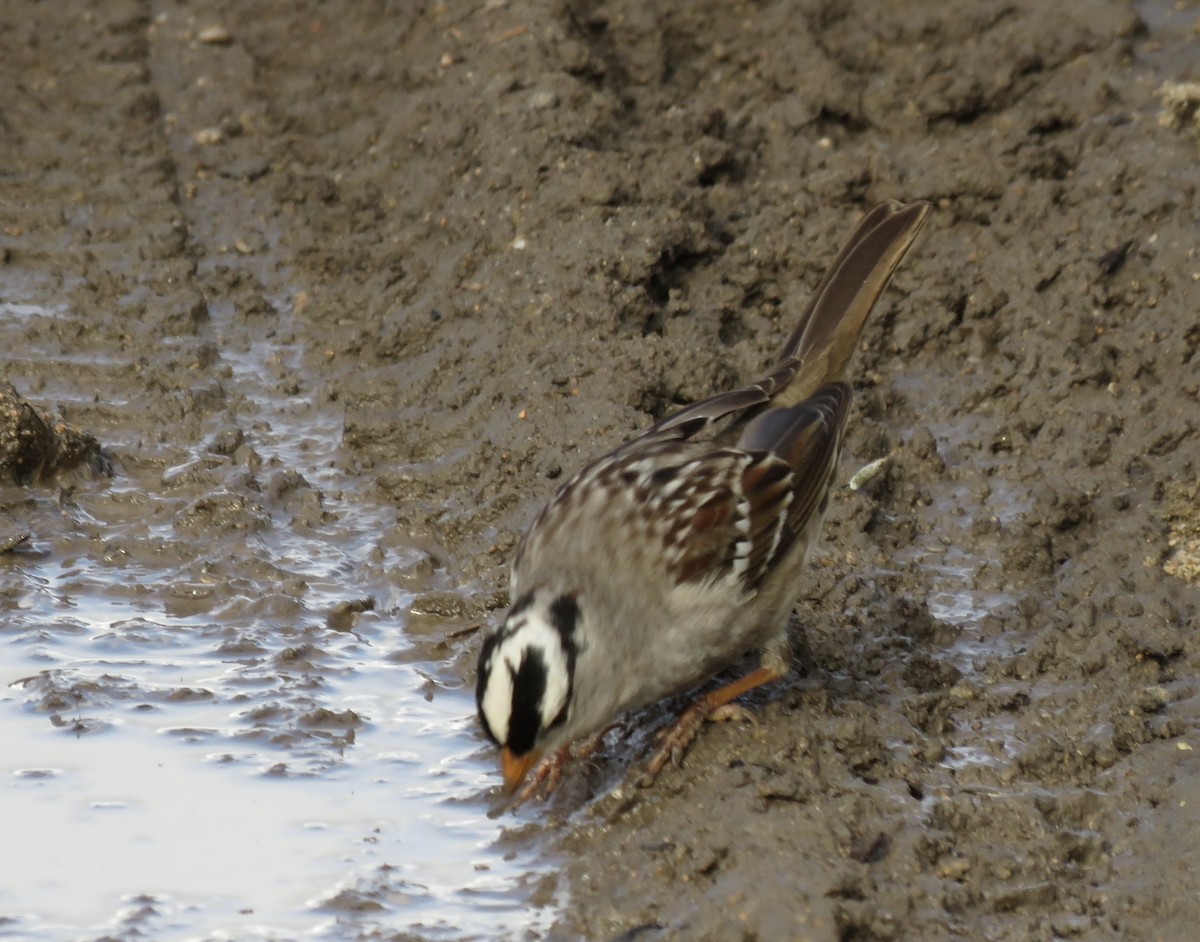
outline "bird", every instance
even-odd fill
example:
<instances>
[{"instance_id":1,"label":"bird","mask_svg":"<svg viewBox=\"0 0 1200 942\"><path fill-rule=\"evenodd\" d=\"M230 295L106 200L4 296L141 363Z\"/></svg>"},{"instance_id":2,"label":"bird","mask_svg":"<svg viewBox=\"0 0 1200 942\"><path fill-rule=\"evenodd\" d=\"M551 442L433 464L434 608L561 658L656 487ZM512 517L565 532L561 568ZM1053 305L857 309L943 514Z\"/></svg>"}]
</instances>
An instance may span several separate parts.
<instances>
[{"instance_id":1,"label":"bird","mask_svg":"<svg viewBox=\"0 0 1200 942\"><path fill-rule=\"evenodd\" d=\"M573 744L600 736L627 712L695 689L757 649L760 666L728 684L698 697L661 736L642 783L649 784L670 759L677 763L707 718L750 690L784 677L790 667L788 624L810 552L817 541L838 462L852 393L844 374L871 309L932 211L928 201L884 202L866 213L812 295L775 364L760 380L685 406L591 463L567 480L533 520L511 560L508 614L486 632L478 655L476 709L484 733L498 748L505 792L512 796L537 766L517 801L525 800L541 786L555 787Z\"/></svg>"}]
</instances>

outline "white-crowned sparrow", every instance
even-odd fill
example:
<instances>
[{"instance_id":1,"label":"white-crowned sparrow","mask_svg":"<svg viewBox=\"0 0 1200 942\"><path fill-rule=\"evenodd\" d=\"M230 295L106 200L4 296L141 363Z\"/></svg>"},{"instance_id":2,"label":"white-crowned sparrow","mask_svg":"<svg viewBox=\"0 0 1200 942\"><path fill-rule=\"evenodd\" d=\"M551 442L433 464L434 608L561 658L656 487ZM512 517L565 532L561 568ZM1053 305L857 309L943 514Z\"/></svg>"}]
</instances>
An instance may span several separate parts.
<instances>
[{"instance_id":1,"label":"white-crowned sparrow","mask_svg":"<svg viewBox=\"0 0 1200 942\"><path fill-rule=\"evenodd\" d=\"M750 649L761 649L761 666L747 676L697 699L668 734L647 769L652 780L669 756L679 756L709 713L752 688L785 675L790 660L786 629L807 556L819 533L839 455L852 389L841 378L869 312L929 214L929 203L882 203L866 215L819 285L772 371L758 382L688 405L635 439L590 464L564 484L527 531L512 564L508 617L484 638L478 666L477 701L482 728L500 748L504 781L512 792L540 757L562 760L571 742L604 729L624 712L691 688L738 660ZM696 437L719 421L725 424L701 441Z\"/></svg>"}]
</instances>

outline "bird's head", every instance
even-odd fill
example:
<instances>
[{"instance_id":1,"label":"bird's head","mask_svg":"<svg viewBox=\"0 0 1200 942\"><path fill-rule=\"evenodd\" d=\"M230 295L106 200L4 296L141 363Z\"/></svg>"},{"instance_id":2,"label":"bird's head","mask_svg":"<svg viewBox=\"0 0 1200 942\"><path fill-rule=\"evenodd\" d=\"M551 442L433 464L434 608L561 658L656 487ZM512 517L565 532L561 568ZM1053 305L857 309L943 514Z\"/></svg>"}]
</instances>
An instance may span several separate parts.
<instances>
[{"instance_id":1,"label":"bird's head","mask_svg":"<svg viewBox=\"0 0 1200 942\"><path fill-rule=\"evenodd\" d=\"M570 739L564 735L571 709L580 614L575 595L533 589L517 598L502 624L485 638L480 654L476 694L479 718L486 735L500 747L504 783L509 792L514 791L534 764L550 748Z\"/></svg>"}]
</instances>

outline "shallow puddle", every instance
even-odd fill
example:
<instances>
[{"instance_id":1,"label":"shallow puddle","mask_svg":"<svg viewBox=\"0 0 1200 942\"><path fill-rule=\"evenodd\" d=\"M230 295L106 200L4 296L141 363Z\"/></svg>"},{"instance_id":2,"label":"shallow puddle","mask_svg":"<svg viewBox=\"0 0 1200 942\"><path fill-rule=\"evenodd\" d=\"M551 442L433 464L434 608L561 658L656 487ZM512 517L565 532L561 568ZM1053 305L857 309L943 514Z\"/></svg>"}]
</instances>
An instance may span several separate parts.
<instances>
[{"instance_id":1,"label":"shallow puddle","mask_svg":"<svg viewBox=\"0 0 1200 942\"><path fill-rule=\"evenodd\" d=\"M337 632L305 632L317 649L299 656L315 665L293 670L267 651L224 655L225 635L201 616L173 619L147 615L145 602L120 605L100 579L26 560L8 564L10 578L19 566L40 600L9 612L0 728L8 852L0 865L0 913L10 921L0 931L38 939L79 938L82 933L107 931L128 918L158 939L217 934L304 933L348 922L358 930L420 926L447 938L516 930L537 916L523 910L527 881L539 874L530 849L493 849L504 824L488 821L485 795L497 772L480 752L470 693L430 683L415 667L385 660L390 639L378 624L372 638ZM57 587L73 579L70 597Z\"/></svg>"},{"instance_id":2,"label":"shallow puddle","mask_svg":"<svg viewBox=\"0 0 1200 942\"><path fill-rule=\"evenodd\" d=\"M456 669L414 650L403 629L413 594L391 581L418 553L396 533L391 509L370 503L370 488L336 470L341 416L314 406L311 395L272 396L261 377L292 368L299 349L261 343L226 357L239 408L230 421L263 462L254 479L298 474L293 489L238 489L248 470L204 448L169 453L161 474L139 464L136 429L126 441L105 441L126 459L113 481L82 481L73 490L4 488L5 527L31 533L30 542L0 559L3 658L0 736L7 745L0 760L7 852L0 859L0 937L47 940L136 935L158 939L363 937L410 930L427 939L518 936L550 917L528 900L552 901L549 867L512 819L489 820L489 792L499 776L475 728L473 700ZM188 539L188 516L200 502L226 499L256 502L261 527Z\"/></svg>"},{"instance_id":3,"label":"shallow puddle","mask_svg":"<svg viewBox=\"0 0 1200 942\"><path fill-rule=\"evenodd\" d=\"M154 938L313 932L347 922L357 931L421 926L447 938L516 930L530 921L515 902L529 864L491 849L501 827L488 822L479 795L493 773L475 760L463 697L440 697L430 703L397 703L392 685L407 669L375 670L365 667L322 698L331 709L350 707L378 717L360 743L322 771L292 775L279 768L287 755L237 743L236 715L213 701L151 710L124 708L103 734L77 734L67 725L54 731L40 718L22 716L13 696L6 698L3 711L8 847L0 877L0 910L10 921L1 931L39 939L73 938L114 928L136 911L135 923ZM192 662L196 682L219 687L220 678L203 674L219 665Z\"/></svg>"}]
</instances>

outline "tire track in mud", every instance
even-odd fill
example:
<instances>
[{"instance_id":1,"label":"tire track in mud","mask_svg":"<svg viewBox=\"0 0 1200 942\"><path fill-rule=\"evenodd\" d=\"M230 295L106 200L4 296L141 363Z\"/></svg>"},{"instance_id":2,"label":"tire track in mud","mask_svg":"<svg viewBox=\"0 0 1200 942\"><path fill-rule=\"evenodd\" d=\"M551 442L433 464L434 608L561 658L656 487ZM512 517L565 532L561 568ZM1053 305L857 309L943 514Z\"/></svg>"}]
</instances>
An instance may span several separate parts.
<instances>
[{"instance_id":1,"label":"tire track in mud","mask_svg":"<svg viewBox=\"0 0 1200 942\"><path fill-rule=\"evenodd\" d=\"M243 937L316 928L339 940L419 925L437 939L537 919L522 908L541 871L524 853L486 849L501 829L487 821L481 795L494 776L480 752L461 673L424 656L396 633L416 595L445 588L445 572L395 530L395 512L373 500L369 483L344 467L341 407L327 397L297 310L305 301L280 242L281 215L262 179L265 108L253 95L252 61L235 47L198 41L200 9L137 3L82 5L52 3L25 10L9 39L24 94L7 106L9 163L24 176L0 180L15 218L4 220L5 375L39 403L56 403L75 422L95 431L117 462L112 480L73 480L60 491L5 489L5 514L34 534L30 551L4 557L11 684L3 718L28 829L18 831L0 907L30 938L55 939L107 923L120 898L137 894L141 904L109 925L165 939L230 928ZM136 840L143 850L99 879L59 866L54 878L91 887L58 908L23 882L51 865L36 848L56 842L87 846ZM90 800L80 820L63 836L37 809ZM126 825L104 818L118 808Z\"/></svg>"}]
</instances>

